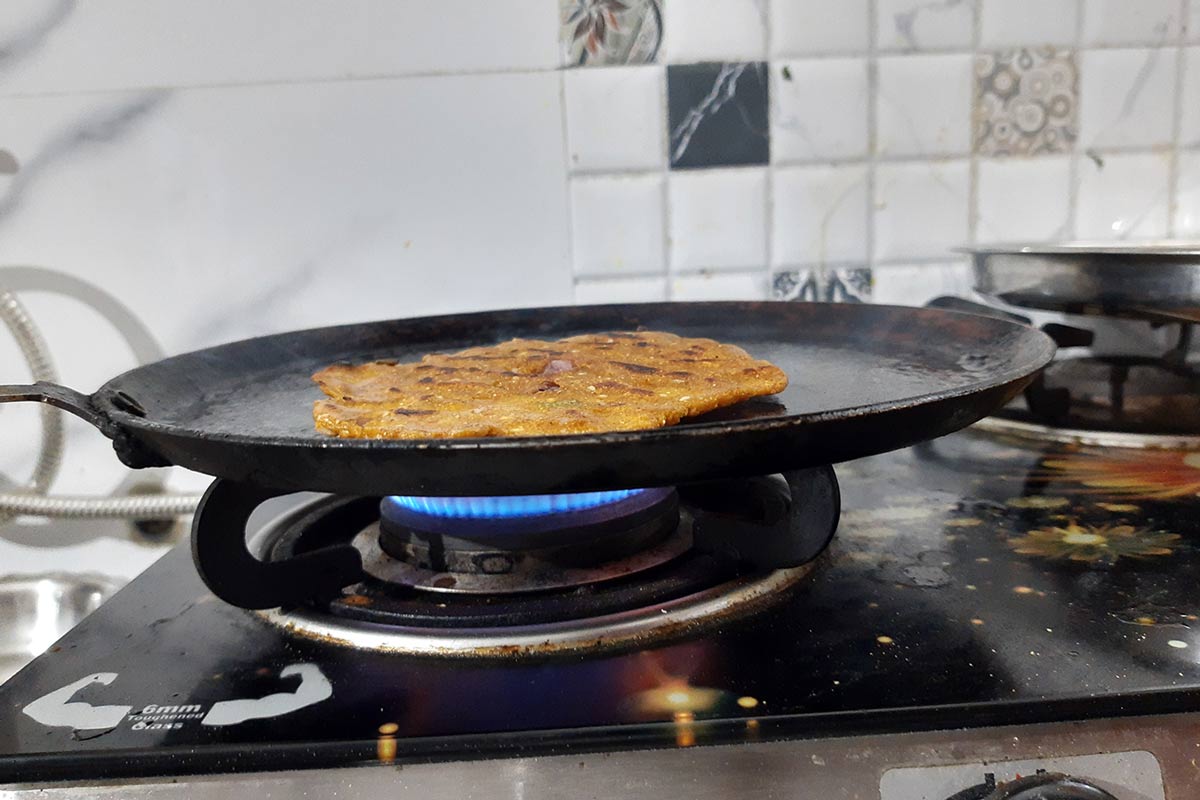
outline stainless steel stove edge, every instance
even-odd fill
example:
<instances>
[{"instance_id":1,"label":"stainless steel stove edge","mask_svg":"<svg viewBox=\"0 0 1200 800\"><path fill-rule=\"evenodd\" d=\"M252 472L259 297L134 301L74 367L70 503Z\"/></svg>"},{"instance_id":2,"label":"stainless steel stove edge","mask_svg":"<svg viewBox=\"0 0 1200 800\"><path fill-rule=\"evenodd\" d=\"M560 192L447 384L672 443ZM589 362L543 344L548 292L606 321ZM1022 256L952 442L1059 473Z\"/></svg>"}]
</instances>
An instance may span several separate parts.
<instances>
[{"instance_id":1,"label":"stainless steel stove edge","mask_svg":"<svg viewBox=\"0 0 1200 800\"><path fill-rule=\"evenodd\" d=\"M335 769L61 784L25 784L0 787L0 800L99 798L212 799L235 796L372 798L511 797L533 800L542 798L636 796L667 800L700 800L738 796L789 796L844 800L878 800L883 775L896 768L958 764L978 765L979 779L1010 761L1104 754L1152 754L1151 768L1129 778L1133 783L1118 788L1120 798L1182 800L1200 796L1200 767L1196 766L1200 736L1200 714L1179 714L974 729L780 741L665 749L402 765L383 760L371 765Z\"/></svg>"}]
</instances>

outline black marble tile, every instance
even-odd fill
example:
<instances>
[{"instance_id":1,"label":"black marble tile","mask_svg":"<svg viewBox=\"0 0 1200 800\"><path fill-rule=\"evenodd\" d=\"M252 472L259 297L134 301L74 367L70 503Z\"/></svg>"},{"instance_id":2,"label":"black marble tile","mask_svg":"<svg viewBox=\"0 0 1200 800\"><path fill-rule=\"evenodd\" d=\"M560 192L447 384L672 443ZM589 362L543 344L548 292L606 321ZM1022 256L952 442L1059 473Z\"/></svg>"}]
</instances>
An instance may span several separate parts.
<instances>
[{"instance_id":1,"label":"black marble tile","mask_svg":"<svg viewBox=\"0 0 1200 800\"><path fill-rule=\"evenodd\" d=\"M705 63L668 66L669 164L674 169L769 163L768 88L767 68L764 62L741 63Z\"/></svg>"}]
</instances>

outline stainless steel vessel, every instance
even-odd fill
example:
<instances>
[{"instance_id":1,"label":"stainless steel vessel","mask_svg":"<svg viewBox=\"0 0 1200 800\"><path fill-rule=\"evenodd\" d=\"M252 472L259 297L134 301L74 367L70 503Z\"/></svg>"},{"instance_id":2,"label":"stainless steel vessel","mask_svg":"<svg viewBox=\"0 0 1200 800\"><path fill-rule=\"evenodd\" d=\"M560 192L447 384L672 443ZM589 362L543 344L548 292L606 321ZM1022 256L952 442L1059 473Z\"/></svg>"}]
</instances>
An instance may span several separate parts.
<instances>
[{"instance_id":1,"label":"stainless steel vessel","mask_svg":"<svg viewBox=\"0 0 1200 800\"><path fill-rule=\"evenodd\" d=\"M1200 243L1165 242L1130 244L1080 242L1056 244L1006 244L981 246L965 250L972 257L975 289L1012 305L1077 314L1131 317L1161 321L1200 322Z\"/></svg>"}]
</instances>

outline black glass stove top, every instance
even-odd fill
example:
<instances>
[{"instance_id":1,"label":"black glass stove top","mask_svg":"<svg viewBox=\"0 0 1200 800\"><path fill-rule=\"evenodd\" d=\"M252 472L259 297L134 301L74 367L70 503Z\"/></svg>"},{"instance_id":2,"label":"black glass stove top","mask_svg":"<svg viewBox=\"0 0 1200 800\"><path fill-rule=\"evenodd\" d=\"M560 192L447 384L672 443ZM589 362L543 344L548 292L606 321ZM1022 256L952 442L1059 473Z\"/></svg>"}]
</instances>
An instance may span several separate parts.
<instances>
[{"instance_id":1,"label":"black glass stove top","mask_svg":"<svg viewBox=\"0 0 1200 800\"><path fill-rule=\"evenodd\" d=\"M839 466L845 508L839 532L808 580L769 610L673 641L621 653L478 662L359 651L295 637L206 593L184 547L172 552L0 689L0 782L480 757L504 752L539 753L724 742L785 736L948 727L1200 709L1200 598L1200 454L1165 450L1104 450L1024 443L966 431L919 447Z\"/></svg>"}]
</instances>

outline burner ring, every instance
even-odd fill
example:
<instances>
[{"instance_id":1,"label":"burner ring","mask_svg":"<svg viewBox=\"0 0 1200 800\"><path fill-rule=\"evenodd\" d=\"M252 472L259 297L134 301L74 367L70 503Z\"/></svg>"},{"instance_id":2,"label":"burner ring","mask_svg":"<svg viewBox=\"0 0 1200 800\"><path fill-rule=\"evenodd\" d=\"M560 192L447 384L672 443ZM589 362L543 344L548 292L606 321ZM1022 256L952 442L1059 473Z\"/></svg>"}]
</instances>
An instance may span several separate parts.
<instances>
[{"instance_id":1,"label":"burner ring","mask_svg":"<svg viewBox=\"0 0 1200 800\"><path fill-rule=\"evenodd\" d=\"M532 625L489 628L436 629L387 625L337 618L303 607L285 611L278 609L254 612L266 621L300 637L351 648L426 656L488 658L535 657L634 646L650 641L687 635L711 624L752 613L773 602L808 576L816 565L812 564L734 579L683 597L641 608L593 617Z\"/></svg>"}]
</instances>

